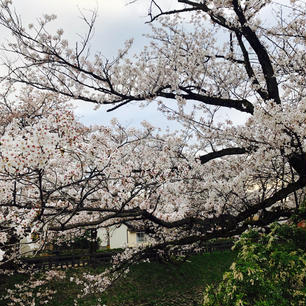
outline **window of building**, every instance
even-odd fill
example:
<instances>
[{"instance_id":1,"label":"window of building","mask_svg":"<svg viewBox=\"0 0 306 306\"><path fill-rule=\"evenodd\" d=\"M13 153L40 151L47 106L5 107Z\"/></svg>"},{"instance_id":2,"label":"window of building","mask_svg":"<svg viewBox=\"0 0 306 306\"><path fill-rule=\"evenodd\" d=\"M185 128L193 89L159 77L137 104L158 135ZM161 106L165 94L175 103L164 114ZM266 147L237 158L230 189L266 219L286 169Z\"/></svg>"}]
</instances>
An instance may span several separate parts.
<instances>
[{"instance_id":1,"label":"window of building","mask_svg":"<svg viewBox=\"0 0 306 306\"><path fill-rule=\"evenodd\" d=\"M144 243L145 241L145 233L141 232L137 232L136 235L136 242L139 243Z\"/></svg>"}]
</instances>

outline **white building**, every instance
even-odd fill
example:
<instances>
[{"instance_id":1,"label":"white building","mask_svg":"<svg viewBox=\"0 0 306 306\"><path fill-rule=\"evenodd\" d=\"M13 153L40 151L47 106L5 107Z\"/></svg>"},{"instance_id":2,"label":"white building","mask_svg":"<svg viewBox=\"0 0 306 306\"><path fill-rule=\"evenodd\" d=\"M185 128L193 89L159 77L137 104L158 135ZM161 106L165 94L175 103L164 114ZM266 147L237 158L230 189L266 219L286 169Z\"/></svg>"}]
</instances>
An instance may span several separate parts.
<instances>
[{"instance_id":1,"label":"white building","mask_svg":"<svg viewBox=\"0 0 306 306\"><path fill-rule=\"evenodd\" d=\"M37 242L33 242L32 239L31 234L29 234L29 235L25 237L20 240L19 253L23 256L28 256L32 255L39 249L39 245Z\"/></svg>"},{"instance_id":2,"label":"white building","mask_svg":"<svg viewBox=\"0 0 306 306\"><path fill-rule=\"evenodd\" d=\"M141 232L135 232L129 229L126 225L123 224L119 226L112 226L108 228L99 229L96 236L100 239L101 243L100 242L101 247L113 249L117 248L134 247L138 245L142 244L146 242L146 238L145 233Z\"/></svg>"}]
</instances>

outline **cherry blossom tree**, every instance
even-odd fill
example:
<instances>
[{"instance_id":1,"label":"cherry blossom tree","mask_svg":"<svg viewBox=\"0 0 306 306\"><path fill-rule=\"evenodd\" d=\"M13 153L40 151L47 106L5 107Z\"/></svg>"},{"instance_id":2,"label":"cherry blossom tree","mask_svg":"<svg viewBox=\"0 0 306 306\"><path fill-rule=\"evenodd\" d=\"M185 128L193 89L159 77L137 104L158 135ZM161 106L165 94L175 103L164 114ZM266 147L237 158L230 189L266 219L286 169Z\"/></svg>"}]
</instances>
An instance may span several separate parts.
<instances>
[{"instance_id":1,"label":"cherry blossom tree","mask_svg":"<svg viewBox=\"0 0 306 306\"><path fill-rule=\"evenodd\" d=\"M103 289L125 269L127 263L136 262L146 258L149 251L164 254L181 249L191 252L202 247L209 239L239 235L250 226L264 227L275 221L289 219L304 199L306 180L305 126L306 116L305 77L305 2L294 0L282 5L271 1L199 1L179 0L177 9L163 11L162 2L152 1L149 12L149 21L152 31L150 45L132 59L128 53L132 41L127 42L114 59L106 59L99 53L92 55L88 47L96 16L83 17L89 28L87 35L74 47L65 39L62 28L52 35L45 27L56 17L45 15L38 23L25 26L12 8L12 1L1 1L0 25L12 31L12 40L3 47L3 52L16 56L13 61L7 60L5 81L17 91L19 84L25 87L14 99L6 84L1 104L0 223L0 258L4 261L17 256L17 252L8 251L30 231L39 234L36 239L42 249L48 241L64 241L68 235L80 233L89 228L96 228L125 223L147 232L150 244L139 249L128 249L113 259L113 268L98 277L86 276L77 282L84 284L84 294L93 289ZM157 102L160 110L171 120L178 120L185 128L182 133L162 133L146 123L141 130L123 128L117 121L110 127L85 127L75 119L67 100L80 100L113 110L132 102L145 104ZM245 123L237 124L234 119L244 115Z\"/></svg>"}]
</instances>

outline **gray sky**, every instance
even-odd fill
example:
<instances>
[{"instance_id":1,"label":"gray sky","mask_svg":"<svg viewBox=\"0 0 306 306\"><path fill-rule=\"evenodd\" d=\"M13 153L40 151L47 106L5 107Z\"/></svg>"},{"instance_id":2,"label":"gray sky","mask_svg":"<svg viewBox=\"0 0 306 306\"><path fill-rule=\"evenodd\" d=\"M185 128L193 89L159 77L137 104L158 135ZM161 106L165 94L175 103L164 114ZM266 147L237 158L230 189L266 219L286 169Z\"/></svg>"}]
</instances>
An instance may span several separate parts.
<instances>
[{"instance_id":1,"label":"gray sky","mask_svg":"<svg viewBox=\"0 0 306 306\"><path fill-rule=\"evenodd\" d=\"M150 27L146 25L149 0L140 0L135 4L126 4L131 1L123 0L17 0L13 0L13 4L17 12L21 17L25 25L35 22L38 18L44 14L56 14L58 19L49 26L50 32L63 27L65 38L74 41L78 40L78 34L82 34L86 33L86 25L82 22L80 10L84 13L90 14L90 10L98 10L98 17L95 26L95 30L93 38L91 42L91 49L92 53L99 52L109 58L117 54L117 50L122 47L124 43L127 39L134 38L134 44L131 51L132 54L141 50L146 40L142 34L150 32ZM144 120L149 121L152 125L165 128L167 125L174 127L177 125L173 122L168 122L156 109L155 105L151 105L143 109L134 104L131 104L109 113L106 112L106 108L102 106L98 110L94 110L94 105L82 102L80 102L75 112L82 122L88 125L93 124L102 124L107 125L114 116L125 126L139 126L140 122ZM169 8L178 2L175 0L163 0L163 3Z\"/></svg>"},{"instance_id":2,"label":"gray sky","mask_svg":"<svg viewBox=\"0 0 306 306\"><path fill-rule=\"evenodd\" d=\"M86 33L86 25L82 22L80 10L86 14L86 10L98 10L98 17L95 26L95 32L91 44L91 49L92 53L99 52L109 58L117 54L117 50L123 46L124 41L134 37L134 43L131 53L135 53L141 50L146 41L142 34L150 32L150 27L144 23L148 20L147 15L150 0L139 0L134 4L126 5L131 0L20 0L12 0L17 12L21 17L25 24L34 23L36 19L45 14L56 14L58 17L56 21L51 24L50 32L55 31L59 28L63 28L65 38L74 41L78 40L78 34L82 34ZM156 112L156 104L151 104L145 108L140 108L134 104L129 104L107 114L105 107L101 106L99 110L94 110L94 105L89 104L84 102L76 103L77 106L76 113L80 120L87 125L96 124L108 125L110 120L115 116L125 126L139 126L140 122L144 120L149 122L154 126L164 128L168 126L172 129L178 128L177 123L167 121L160 112ZM177 6L177 0L162 0L163 7L169 9ZM221 112L227 117L226 112Z\"/></svg>"}]
</instances>

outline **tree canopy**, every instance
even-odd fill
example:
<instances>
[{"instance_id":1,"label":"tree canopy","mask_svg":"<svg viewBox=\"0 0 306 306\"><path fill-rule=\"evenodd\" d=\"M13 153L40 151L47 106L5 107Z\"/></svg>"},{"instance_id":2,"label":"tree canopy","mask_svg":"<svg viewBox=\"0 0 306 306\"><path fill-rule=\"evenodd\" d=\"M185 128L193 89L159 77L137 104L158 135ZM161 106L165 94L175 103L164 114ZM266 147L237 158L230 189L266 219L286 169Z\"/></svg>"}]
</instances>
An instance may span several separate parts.
<instances>
[{"instance_id":1,"label":"tree canopy","mask_svg":"<svg viewBox=\"0 0 306 306\"><path fill-rule=\"evenodd\" d=\"M200 250L202 245L210 239L238 235L251 226L264 227L275 221L288 219L295 213L303 200L306 182L305 123L306 119L305 74L305 2L292 0L286 4L279 4L272 1L200 1L178 0L179 8L166 12L157 1L151 1L149 12L149 23L152 28L150 45L132 59L128 53L132 41L128 41L113 59L90 53L89 44L96 16L82 17L88 26L88 32L76 46L72 46L65 38L63 29L51 34L46 29L47 24L56 18L52 15L45 15L36 23L25 26L13 7L12 1L1 0L0 25L11 31L10 41L2 47L3 54L14 54L14 60L4 62L7 74L2 78L0 160L0 259L5 262L21 256L16 247L24 236L36 233L36 242L41 249L50 241L65 241L69 235L80 234L88 228L102 228L124 223L140 229L150 237L149 244L139 249L128 249L114 260L113 271L125 267L126 263L145 259L148 251L160 253L175 252L182 248L188 251ZM115 120L112 127L85 127L74 118L71 105L75 99L107 108L109 112L129 103L158 103L160 111L183 125L185 129L180 133L162 132L145 122L141 129L123 127ZM96 288L104 288L109 282L105 273L94 280ZM235 117L245 115L245 124L235 124ZM226 119L218 114L228 108Z\"/></svg>"}]
</instances>

